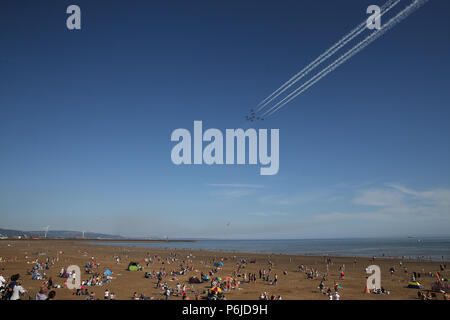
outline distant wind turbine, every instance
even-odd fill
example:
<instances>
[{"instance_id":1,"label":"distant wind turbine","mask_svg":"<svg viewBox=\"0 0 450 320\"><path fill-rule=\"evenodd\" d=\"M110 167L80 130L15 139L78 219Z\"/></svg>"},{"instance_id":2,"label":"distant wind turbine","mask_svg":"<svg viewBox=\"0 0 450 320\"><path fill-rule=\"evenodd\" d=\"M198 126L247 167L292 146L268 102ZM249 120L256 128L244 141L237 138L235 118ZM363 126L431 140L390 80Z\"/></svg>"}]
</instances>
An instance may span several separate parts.
<instances>
[{"instance_id":1,"label":"distant wind turbine","mask_svg":"<svg viewBox=\"0 0 450 320\"><path fill-rule=\"evenodd\" d=\"M45 231L44 238L47 238L47 234L50 226L49 225L45 227L44 230Z\"/></svg>"}]
</instances>

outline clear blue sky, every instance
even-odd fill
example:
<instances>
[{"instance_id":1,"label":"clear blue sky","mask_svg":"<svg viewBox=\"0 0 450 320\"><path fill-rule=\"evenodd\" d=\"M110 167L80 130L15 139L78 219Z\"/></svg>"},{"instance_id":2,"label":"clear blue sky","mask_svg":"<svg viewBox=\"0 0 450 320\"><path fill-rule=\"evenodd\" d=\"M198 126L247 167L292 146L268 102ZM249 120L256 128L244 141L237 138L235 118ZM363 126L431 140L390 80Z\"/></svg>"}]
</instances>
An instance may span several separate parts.
<instances>
[{"instance_id":1,"label":"clear blue sky","mask_svg":"<svg viewBox=\"0 0 450 320\"><path fill-rule=\"evenodd\" d=\"M433 0L264 123L263 127L280 129L280 170L276 176L259 176L259 166L175 166L171 161L171 132L178 127L192 130L193 120L202 120L204 128L249 128L243 118L247 111L368 16L365 9L372 4L384 4L381 0L255 1L37 1L7 0L0 3L0 227L33 230L49 225L51 229L81 230L139 236L250 238L282 238L413 235L418 234L448 234L450 229L450 109L450 1ZM66 27L66 7L71 4L80 5L82 12L82 31L69 31Z\"/></svg>"}]
</instances>

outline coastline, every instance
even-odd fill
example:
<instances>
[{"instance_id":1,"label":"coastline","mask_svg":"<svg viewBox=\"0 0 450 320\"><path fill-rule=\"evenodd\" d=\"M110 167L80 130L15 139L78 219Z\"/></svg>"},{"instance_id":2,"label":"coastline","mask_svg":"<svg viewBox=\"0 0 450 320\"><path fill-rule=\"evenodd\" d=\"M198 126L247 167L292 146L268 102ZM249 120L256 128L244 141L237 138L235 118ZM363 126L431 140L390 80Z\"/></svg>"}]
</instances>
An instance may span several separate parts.
<instances>
[{"instance_id":1,"label":"coastline","mask_svg":"<svg viewBox=\"0 0 450 320\"><path fill-rule=\"evenodd\" d=\"M92 242L86 241L85 244L132 247L139 248L178 250L194 250L230 253L261 254L275 255L280 254L295 256L327 257L358 258L370 258L374 257L386 259L399 259L407 261L426 262L449 262L450 258L448 250L444 250L445 256L437 254L433 256L417 254L411 254L402 247L402 254L389 254L391 248L386 248L383 253L377 252L368 248L350 253L344 249L326 251L322 248L327 247L327 243L323 243L323 247L319 248L323 251L320 252L315 248L302 249L294 248L294 250L284 247L276 246L271 248L271 242L280 243L303 241L307 243L313 241L324 241L324 239L306 239L274 240L229 240L209 239L205 240L181 240L172 242L169 246L166 241L160 241L136 243L135 241L98 241ZM367 239L358 239L344 239L344 240L356 241L367 241ZM325 241L343 241L343 239L326 239ZM378 241L378 239L369 239L372 240Z\"/></svg>"}]
</instances>

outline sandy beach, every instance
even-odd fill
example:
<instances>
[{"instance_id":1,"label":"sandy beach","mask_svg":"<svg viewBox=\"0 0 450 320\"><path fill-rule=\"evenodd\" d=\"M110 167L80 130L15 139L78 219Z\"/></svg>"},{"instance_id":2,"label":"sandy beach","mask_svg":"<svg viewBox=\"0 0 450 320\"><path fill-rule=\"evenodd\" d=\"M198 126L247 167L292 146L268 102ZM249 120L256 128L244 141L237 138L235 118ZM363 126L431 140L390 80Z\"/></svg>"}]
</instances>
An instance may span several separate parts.
<instances>
[{"instance_id":1,"label":"sandy beach","mask_svg":"<svg viewBox=\"0 0 450 320\"><path fill-rule=\"evenodd\" d=\"M239 287L225 293L226 300L257 299L264 291L269 296L280 296L284 299L301 299L328 300L327 296L318 289L323 274L326 270L327 257L331 259L328 280L324 281L325 288L330 287L333 291L336 284L340 285L339 293L342 300L357 299L390 300L417 299L418 289L406 288L413 272L421 274L418 279L425 289L429 289L436 278L429 275L440 272L442 278L449 278L448 270L440 271L440 262L403 261L401 266L399 259L386 259L376 258L375 263L368 258L343 257L333 257L257 254L126 247L85 244L81 242L63 240L1 240L0 245L0 266L3 276L7 278L16 273L20 273L23 287L33 297L46 279L32 280L32 275L26 273L38 262L44 263L47 257L54 262L48 270L37 271L46 274L47 278L52 277L55 284L62 285L56 290L56 299L81 300L87 297L83 295L77 296L63 284L67 279L58 277L60 270L71 265L78 265L81 269L81 280L87 280L91 275L85 272L85 265L91 261L96 262L92 272L103 274L107 268L113 272L111 283L86 287L89 292L95 292L95 299L103 299L106 287L120 299L132 299L134 291L152 299L164 299L163 290L156 287L157 278L144 278L145 272L157 272L165 268L167 275L161 280L174 289L178 283L182 286L186 284L187 297L192 300L206 297L205 292L212 287L210 282L189 284L188 279L193 276L200 278L201 271L205 274L214 269L214 262L222 261L224 266L212 275L224 279L232 275L239 283ZM364 293L366 278L365 268L373 263L381 267L381 285L391 294L372 294ZM272 264L271 277L278 276L278 282L275 286L259 278L259 270L269 270L269 260ZM138 262L143 267L143 271L128 271L127 268L130 261ZM256 274L256 281L249 283L237 275L252 273ZM307 273L309 269L317 270L320 275L319 279L307 279ZM182 267L189 270L182 275L171 275L172 271L179 271ZM340 280L341 269L344 264L345 276ZM181 296L171 295L170 300L181 299ZM442 300L444 295L437 293L435 299ZM394 275L390 274L390 267L395 267ZM305 271L299 271L299 265L305 266ZM146 260L152 256L152 262L147 265ZM119 264L115 257L119 257ZM241 269L237 270L239 264Z\"/></svg>"}]
</instances>

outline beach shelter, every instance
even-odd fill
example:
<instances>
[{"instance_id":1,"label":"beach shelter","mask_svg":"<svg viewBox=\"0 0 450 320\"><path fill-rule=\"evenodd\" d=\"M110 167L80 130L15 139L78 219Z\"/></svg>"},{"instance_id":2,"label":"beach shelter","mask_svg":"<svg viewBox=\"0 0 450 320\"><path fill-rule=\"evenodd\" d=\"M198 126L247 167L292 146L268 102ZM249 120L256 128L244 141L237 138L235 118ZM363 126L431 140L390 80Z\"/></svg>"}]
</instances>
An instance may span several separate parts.
<instances>
[{"instance_id":1,"label":"beach shelter","mask_svg":"<svg viewBox=\"0 0 450 320\"><path fill-rule=\"evenodd\" d=\"M139 264L135 262L130 262L127 269L129 271L138 271L139 269Z\"/></svg>"},{"instance_id":2,"label":"beach shelter","mask_svg":"<svg viewBox=\"0 0 450 320\"><path fill-rule=\"evenodd\" d=\"M409 282L407 287L410 288L421 289L423 288L421 284L419 282L415 281L416 282L410 281L412 282Z\"/></svg>"},{"instance_id":3,"label":"beach shelter","mask_svg":"<svg viewBox=\"0 0 450 320\"><path fill-rule=\"evenodd\" d=\"M106 269L104 273L106 276L112 276L112 273L110 269Z\"/></svg>"},{"instance_id":4,"label":"beach shelter","mask_svg":"<svg viewBox=\"0 0 450 320\"><path fill-rule=\"evenodd\" d=\"M202 280L205 281L210 281L210 277L209 276L204 274L203 276L202 274Z\"/></svg>"}]
</instances>

